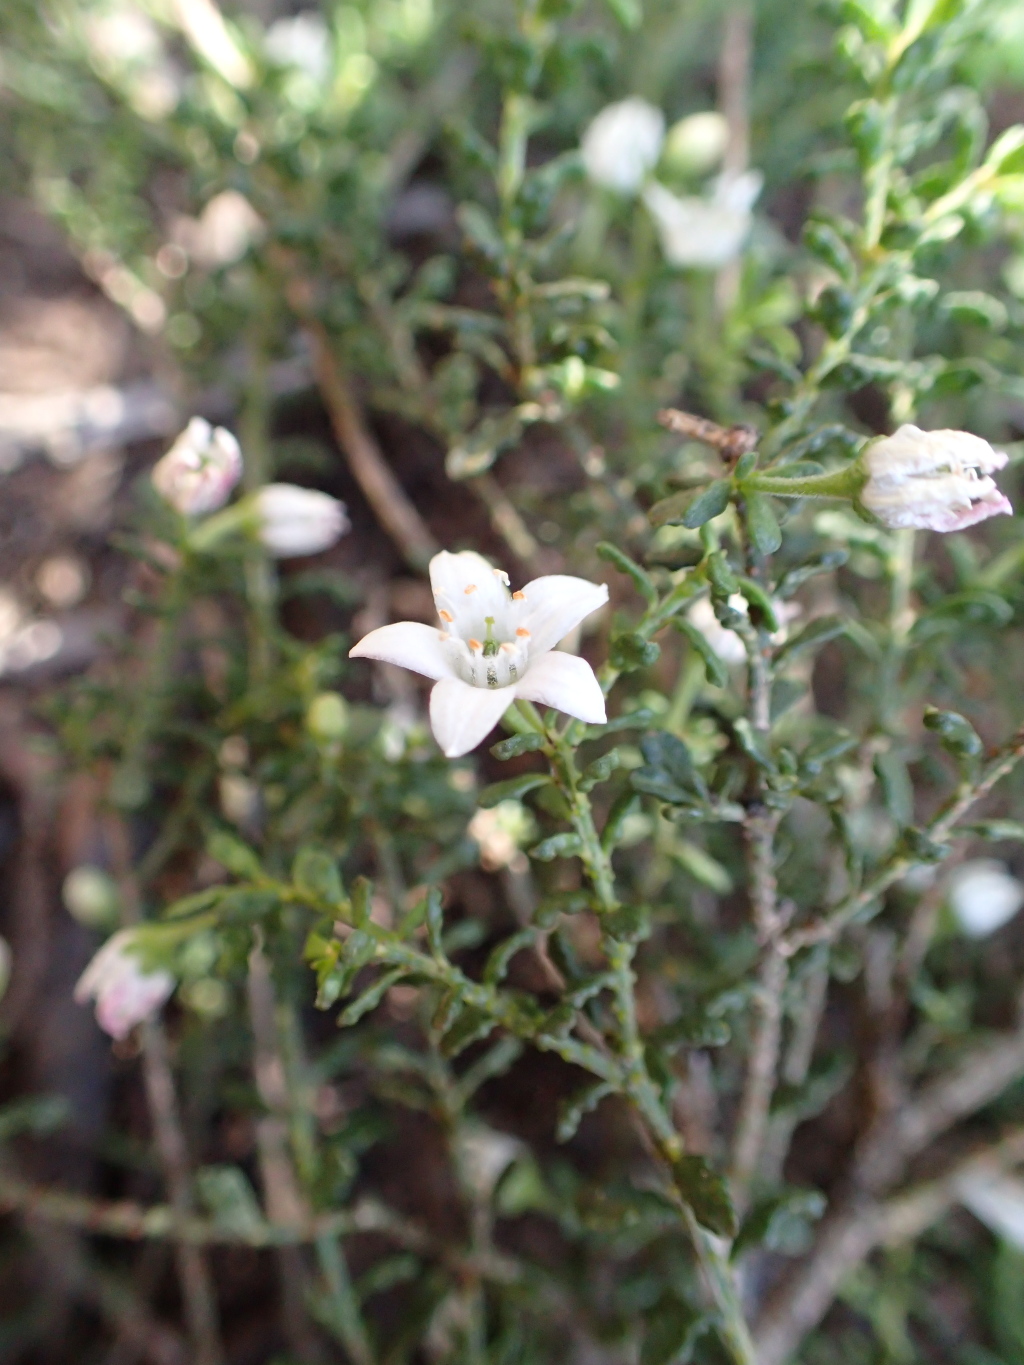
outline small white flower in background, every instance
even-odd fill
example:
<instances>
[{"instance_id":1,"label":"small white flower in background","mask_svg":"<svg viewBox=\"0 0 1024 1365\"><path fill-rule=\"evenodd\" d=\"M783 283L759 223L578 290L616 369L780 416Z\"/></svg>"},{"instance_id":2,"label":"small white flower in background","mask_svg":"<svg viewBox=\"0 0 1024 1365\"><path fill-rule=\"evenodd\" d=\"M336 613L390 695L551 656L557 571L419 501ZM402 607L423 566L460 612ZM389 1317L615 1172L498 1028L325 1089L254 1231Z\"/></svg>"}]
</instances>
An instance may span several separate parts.
<instances>
[{"instance_id":1,"label":"small white flower in background","mask_svg":"<svg viewBox=\"0 0 1024 1365\"><path fill-rule=\"evenodd\" d=\"M719 621L709 598L703 597L690 608L687 614L690 623L698 629L721 660L728 665L737 665L747 661L747 651L741 638L736 632L725 627ZM734 594L729 600L729 606L743 614L747 614L747 602L740 594Z\"/></svg>"},{"instance_id":2,"label":"small white flower in background","mask_svg":"<svg viewBox=\"0 0 1024 1365\"><path fill-rule=\"evenodd\" d=\"M511 592L507 576L474 552L442 552L434 556L429 567L432 590L441 623L440 630L419 622L398 622L372 631L350 651L350 657L370 658L404 667L436 680L430 699L430 725L445 755L454 758L469 752L481 742L517 698L557 709L590 724L606 722L604 696L590 664L576 656L552 650L567 633L608 600L608 587L566 575L551 575L531 581L521 591Z\"/></svg>"},{"instance_id":3,"label":"small white flower in background","mask_svg":"<svg viewBox=\"0 0 1024 1365\"><path fill-rule=\"evenodd\" d=\"M332 546L350 527L344 504L326 493L285 483L272 483L258 490L254 497L259 522L258 535L265 548L276 558L287 558L315 554Z\"/></svg>"},{"instance_id":4,"label":"small white flower in background","mask_svg":"<svg viewBox=\"0 0 1024 1365\"><path fill-rule=\"evenodd\" d=\"M331 62L330 38L326 24L319 14L304 12L289 18L278 19L270 25L264 36L264 51L276 65L298 69L317 83L322 82L328 74Z\"/></svg>"},{"instance_id":5,"label":"small white flower in background","mask_svg":"<svg viewBox=\"0 0 1024 1365\"><path fill-rule=\"evenodd\" d=\"M752 210L764 182L760 172L749 171L736 175L724 174L716 178L710 197L678 196L654 180L644 188L644 202L656 225L665 259L672 265L683 268L719 269L740 253L752 226Z\"/></svg>"},{"instance_id":6,"label":"small white flower in background","mask_svg":"<svg viewBox=\"0 0 1024 1365\"><path fill-rule=\"evenodd\" d=\"M155 465L151 474L152 483L161 497L183 515L203 515L216 510L224 505L242 475L242 455L236 438L223 427L214 428L202 418L194 417L167 452Z\"/></svg>"},{"instance_id":7,"label":"small white flower in background","mask_svg":"<svg viewBox=\"0 0 1024 1365\"><path fill-rule=\"evenodd\" d=\"M702 634L723 663L730 665L745 663L748 657L742 638L737 632L722 625L709 598L701 597L689 610L687 614L689 620ZM771 637L773 643L781 643L786 639L788 625L800 614L801 608L795 603L773 600L773 606L781 627ZM732 594L728 600L728 607L745 617L749 615L749 606L742 594Z\"/></svg>"},{"instance_id":8,"label":"small white flower in background","mask_svg":"<svg viewBox=\"0 0 1024 1365\"><path fill-rule=\"evenodd\" d=\"M124 928L112 936L94 956L76 985L74 998L80 1005L94 999L97 1021L102 1029L116 1039L121 1040L139 1023L154 1016L174 991L175 978L164 969L146 970L133 950L134 931Z\"/></svg>"},{"instance_id":9,"label":"small white flower in background","mask_svg":"<svg viewBox=\"0 0 1024 1365\"><path fill-rule=\"evenodd\" d=\"M517 1138L482 1125L474 1125L461 1130L458 1139L458 1151L464 1181L478 1198L488 1199L507 1168L523 1150L523 1145Z\"/></svg>"},{"instance_id":10,"label":"small white flower in background","mask_svg":"<svg viewBox=\"0 0 1024 1365\"><path fill-rule=\"evenodd\" d=\"M889 529L927 529L943 532L960 531L995 515L1012 514L1012 506L989 475L1005 466L1008 457L974 434L951 430L925 431L906 423L891 436L872 441L860 456L860 465L867 478L858 496L864 507Z\"/></svg>"},{"instance_id":11,"label":"small white flower in background","mask_svg":"<svg viewBox=\"0 0 1024 1365\"><path fill-rule=\"evenodd\" d=\"M659 109L639 97L633 97L604 107L587 127L581 142L581 152L585 171L592 182L601 187L626 195L636 194L658 161L665 133L665 118Z\"/></svg>"},{"instance_id":12,"label":"small white flower in background","mask_svg":"<svg viewBox=\"0 0 1024 1365\"><path fill-rule=\"evenodd\" d=\"M999 1173L976 1172L964 1176L958 1183L958 1192L962 1203L995 1234L1014 1247L1024 1250L1024 1181L1017 1177Z\"/></svg>"},{"instance_id":13,"label":"small white flower in background","mask_svg":"<svg viewBox=\"0 0 1024 1365\"><path fill-rule=\"evenodd\" d=\"M1024 884L1010 874L1004 864L994 859L983 858L965 862L951 872L947 885L947 901L960 927L969 937L980 938L991 934L1014 917L1024 904Z\"/></svg>"},{"instance_id":14,"label":"small white flower in background","mask_svg":"<svg viewBox=\"0 0 1024 1365\"><path fill-rule=\"evenodd\" d=\"M478 808L467 828L468 835L479 845L481 867L492 872L508 867L515 871L526 871L527 863L521 848L534 834L535 827L532 815L520 801L506 800L491 808Z\"/></svg>"},{"instance_id":15,"label":"small white flower in background","mask_svg":"<svg viewBox=\"0 0 1024 1365\"><path fill-rule=\"evenodd\" d=\"M265 224L246 197L236 190L224 190L210 199L197 219L183 217L176 220L173 234L181 247L201 266L208 268L231 265L242 258L248 250L263 235Z\"/></svg>"}]
</instances>

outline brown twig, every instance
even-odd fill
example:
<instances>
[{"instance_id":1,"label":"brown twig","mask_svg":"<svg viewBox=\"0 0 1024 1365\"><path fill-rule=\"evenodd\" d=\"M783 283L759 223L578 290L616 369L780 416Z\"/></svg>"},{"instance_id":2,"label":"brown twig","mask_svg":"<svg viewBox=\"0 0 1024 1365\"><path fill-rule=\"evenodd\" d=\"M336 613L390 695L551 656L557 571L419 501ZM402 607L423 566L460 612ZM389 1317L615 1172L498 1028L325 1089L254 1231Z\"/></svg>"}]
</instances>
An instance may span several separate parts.
<instances>
[{"instance_id":1,"label":"brown twig","mask_svg":"<svg viewBox=\"0 0 1024 1365\"><path fill-rule=\"evenodd\" d=\"M152 1019L141 1025L143 1073L154 1138L163 1171L169 1199L176 1220L187 1220L196 1211L187 1146L180 1118L166 1035L161 1021ZM206 1259L199 1248L184 1241L176 1242L176 1257L185 1313L199 1365L221 1365L223 1357L218 1325L216 1298ZM107 822L107 833L120 891L123 923L134 924L141 919L141 894L132 864L131 842L127 827L120 815L111 815Z\"/></svg>"},{"instance_id":2,"label":"brown twig","mask_svg":"<svg viewBox=\"0 0 1024 1365\"><path fill-rule=\"evenodd\" d=\"M142 1025L144 1079L156 1144L166 1180L171 1207L177 1220L187 1219L194 1211L188 1156L180 1120L164 1030L160 1022L150 1021ZM176 1245L176 1255L185 1311L195 1348L198 1365L219 1365L223 1358L218 1329L216 1301L207 1265L199 1247L180 1240Z\"/></svg>"},{"instance_id":3,"label":"brown twig","mask_svg":"<svg viewBox=\"0 0 1024 1365\"><path fill-rule=\"evenodd\" d=\"M299 1228L310 1224L309 1207L300 1189L289 1147L289 1095L278 1043L270 969L259 940L250 952L248 983L249 1016L253 1034L253 1070L257 1091L266 1112L256 1121L256 1140L265 1200L271 1223ZM318 1360L323 1355L305 1311L308 1278L306 1266L296 1244L281 1245L276 1252L282 1291L285 1326L292 1350L303 1360Z\"/></svg>"},{"instance_id":4,"label":"brown twig","mask_svg":"<svg viewBox=\"0 0 1024 1365\"><path fill-rule=\"evenodd\" d=\"M884 1202L852 1196L821 1226L813 1251L770 1300L754 1331L757 1365L786 1365L807 1333L821 1321L833 1301L843 1279L879 1245L902 1243L921 1234L957 1202L962 1180L975 1172L1004 1171L1024 1160L1024 1130L1017 1129L992 1146L955 1165L939 1178L912 1188Z\"/></svg>"},{"instance_id":5,"label":"brown twig","mask_svg":"<svg viewBox=\"0 0 1024 1365\"><path fill-rule=\"evenodd\" d=\"M733 1145L731 1169L734 1196L741 1208L745 1202L750 1183L756 1171L766 1133L782 1038L783 997L790 969L780 939L789 915L778 908L778 892L774 864L774 839L780 819L779 811L759 810L750 815L746 823L750 893L755 927L762 950L754 1005L755 1022Z\"/></svg>"},{"instance_id":6,"label":"brown twig","mask_svg":"<svg viewBox=\"0 0 1024 1365\"><path fill-rule=\"evenodd\" d=\"M659 424L676 434L707 444L718 451L724 461L731 464L756 447L760 438L755 428L745 424L738 424L726 428L712 421L678 409L662 409L657 416Z\"/></svg>"}]
</instances>

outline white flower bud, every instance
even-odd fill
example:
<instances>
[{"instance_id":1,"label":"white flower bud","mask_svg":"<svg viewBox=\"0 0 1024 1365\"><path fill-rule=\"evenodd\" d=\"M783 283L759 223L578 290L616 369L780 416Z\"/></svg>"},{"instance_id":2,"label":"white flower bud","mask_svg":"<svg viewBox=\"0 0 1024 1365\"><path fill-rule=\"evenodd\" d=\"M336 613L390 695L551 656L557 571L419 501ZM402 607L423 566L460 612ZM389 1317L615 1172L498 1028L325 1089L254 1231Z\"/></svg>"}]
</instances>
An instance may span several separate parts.
<instances>
[{"instance_id":1,"label":"white flower bud","mask_svg":"<svg viewBox=\"0 0 1024 1365\"><path fill-rule=\"evenodd\" d=\"M963 932L970 937L979 938L989 935L1013 918L1024 904L1024 884L1010 874L1004 864L996 860L984 858L965 862L950 874L947 891L948 903Z\"/></svg>"},{"instance_id":2,"label":"white flower bud","mask_svg":"<svg viewBox=\"0 0 1024 1365\"><path fill-rule=\"evenodd\" d=\"M96 954L83 973L75 989L74 998L80 1005L94 999L97 1021L102 1029L116 1039L123 1039L139 1023L154 1016L173 992L175 982L170 973L162 969L146 970L133 950L134 932L128 928L115 934Z\"/></svg>"},{"instance_id":3,"label":"white flower bud","mask_svg":"<svg viewBox=\"0 0 1024 1365\"><path fill-rule=\"evenodd\" d=\"M907 423L890 436L871 442L862 454L860 464L867 477L858 497L863 506L889 529L928 529L943 532L959 531L995 515L1012 514L1012 506L989 475L1007 464L1007 454L993 450L989 443L969 433L949 430L927 432Z\"/></svg>"},{"instance_id":4,"label":"white flower bud","mask_svg":"<svg viewBox=\"0 0 1024 1365\"><path fill-rule=\"evenodd\" d=\"M184 515L202 515L216 510L224 505L242 474L242 458L238 443L234 436L223 427L214 428L202 418L195 417L153 469L151 475L153 485L164 500Z\"/></svg>"},{"instance_id":5,"label":"white flower bud","mask_svg":"<svg viewBox=\"0 0 1024 1365\"><path fill-rule=\"evenodd\" d=\"M664 163L674 171L685 175L698 176L706 174L721 160L728 140L728 125L723 115L716 111L705 111L682 118L670 127L665 140Z\"/></svg>"},{"instance_id":6,"label":"white flower bud","mask_svg":"<svg viewBox=\"0 0 1024 1365\"><path fill-rule=\"evenodd\" d=\"M660 110L641 98L633 97L607 106L597 115L584 133L581 144L582 158L587 175L596 185L623 194L635 194L658 161L664 136L664 118Z\"/></svg>"},{"instance_id":7,"label":"white flower bud","mask_svg":"<svg viewBox=\"0 0 1024 1365\"><path fill-rule=\"evenodd\" d=\"M119 916L120 899L116 882L101 868L83 863L71 870L65 878L62 888L62 899L69 913L80 923L90 928L109 928L116 923Z\"/></svg>"},{"instance_id":8,"label":"white flower bud","mask_svg":"<svg viewBox=\"0 0 1024 1365\"><path fill-rule=\"evenodd\" d=\"M350 527L343 503L325 493L284 483L274 483L261 488L254 497L260 522L259 531L260 540L272 556L284 558L315 554L333 545Z\"/></svg>"}]
</instances>

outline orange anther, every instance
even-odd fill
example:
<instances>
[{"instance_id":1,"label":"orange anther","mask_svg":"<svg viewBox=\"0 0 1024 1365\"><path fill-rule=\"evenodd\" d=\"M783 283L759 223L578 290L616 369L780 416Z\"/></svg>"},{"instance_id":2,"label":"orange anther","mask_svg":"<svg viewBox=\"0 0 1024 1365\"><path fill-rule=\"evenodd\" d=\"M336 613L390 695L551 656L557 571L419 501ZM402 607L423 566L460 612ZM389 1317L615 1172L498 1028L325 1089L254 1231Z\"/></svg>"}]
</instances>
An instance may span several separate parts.
<instances>
[{"instance_id":1,"label":"orange anther","mask_svg":"<svg viewBox=\"0 0 1024 1365\"><path fill-rule=\"evenodd\" d=\"M464 591L466 595L469 595L476 591L477 591L477 585L473 584L470 584L465 587Z\"/></svg>"},{"instance_id":2,"label":"orange anther","mask_svg":"<svg viewBox=\"0 0 1024 1365\"><path fill-rule=\"evenodd\" d=\"M512 599L518 601L525 600L525 594L522 590L518 590L512 593Z\"/></svg>"},{"instance_id":3,"label":"orange anther","mask_svg":"<svg viewBox=\"0 0 1024 1365\"><path fill-rule=\"evenodd\" d=\"M441 619L450 624L454 621L453 615L445 609L439 609L439 615Z\"/></svg>"},{"instance_id":4,"label":"orange anther","mask_svg":"<svg viewBox=\"0 0 1024 1365\"><path fill-rule=\"evenodd\" d=\"M467 641L469 648L473 651L478 651L482 650L482 643L475 639L471 638Z\"/></svg>"},{"instance_id":5,"label":"orange anther","mask_svg":"<svg viewBox=\"0 0 1024 1365\"><path fill-rule=\"evenodd\" d=\"M520 627L516 629L516 636L524 639L530 637L530 631L524 627Z\"/></svg>"}]
</instances>

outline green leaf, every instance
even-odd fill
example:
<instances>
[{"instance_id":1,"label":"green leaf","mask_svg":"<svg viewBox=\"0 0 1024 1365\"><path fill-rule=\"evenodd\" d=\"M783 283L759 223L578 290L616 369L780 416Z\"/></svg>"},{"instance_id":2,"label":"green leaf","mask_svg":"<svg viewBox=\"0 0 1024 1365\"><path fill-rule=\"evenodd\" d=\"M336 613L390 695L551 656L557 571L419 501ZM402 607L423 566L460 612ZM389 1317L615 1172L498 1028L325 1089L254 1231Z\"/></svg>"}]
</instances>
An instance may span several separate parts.
<instances>
[{"instance_id":1,"label":"green leaf","mask_svg":"<svg viewBox=\"0 0 1024 1365\"><path fill-rule=\"evenodd\" d=\"M914 803L914 791L903 756L894 748L877 755L874 761L874 768L880 783L884 803L887 809L900 826L908 826L913 819Z\"/></svg>"},{"instance_id":2,"label":"green leaf","mask_svg":"<svg viewBox=\"0 0 1024 1365\"><path fill-rule=\"evenodd\" d=\"M249 846L233 835L223 830L214 830L207 839L206 846L208 854L235 876L245 880L262 880L263 870L258 856Z\"/></svg>"},{"instance_id":3,"label":"green leaf","mask_svg":"<svg viewBox=\"0 0 1024 1365\"><path fill-rule=\"evenodd\" d=\"M359 876L353 881L351 899L351 922L358 927L365 925L371 918L373 886L371 881L363 876Z\"/></svg>"},{"instance_id":4,"label":"green leaf","mask_svg":"<svg viewBox=\"0 0 1024 1365\"><path fill-rule=\"evenodd\" d=\"M642 0L606 0L609 9L625 30L632 32L640 28L644 16Z\"/></svg>"},{"instance_id":5,"label":"green leaf","mask_svg":"<svg viewBox=\"0 0 1024 1365\"><path fill-rule=\"evenodd\" d=\"M529 851L532 858L541 861L552 861L559 857L577 856L582 850L582 841L579 835L573 832L564 832L550 837L544 840Z\"/></svg>"},{"instance_id":6,"label":"green leaf","mask_svg":"<svg viewBox=\"0 0 1024 1365\"><path fill-rule=\"evenodd\" d=\"M739 716L733 723L733 730L744 752L764 771L771 773L776 772L776 765L765 747L766 737L754 729L748 718Z\"/></svg>"},{"instance_id":7,"label":"green leaf","mask_svg":"<svg viewBox=\"0 0 1024 1365\"><path fill-rule=\"evenodd\" d=\"M196 1187L200 1199L212 1216L216 1227L224 1232L243 1237L250 1236L265 1228L265 1222L254 1190L244 1171L236 1165L220 1164L202 1167L195 1173Z\"/></svg>"},{"instance_id":8,"label":"green leaf","mask_svg":"<svg viewBox=\"0 0 1024 1365\"><path fill-rule=\"evenodd\" d=\"M613 638L609 650L609 661L613 666L623 672L629 672L653 665L660 656L660 647L657 643L649 641L638 633L624 633Z\"/></svg>"},{"instance_id":9,"label":"green leaf","mask_svg":"<svg viewBox=\"0 0 1024 1365\"><path fill-rule=\"evenodd\" d=\"M505 246L497 227L492 218L482 206L474 203L464 203L457 209L457 220L467 238L486 259L493 264L501 262L505 255Z\"/></svg>"},{"instance_id":10,"label":"green leaf","mask_svg":"<svg viewBox=\"0 0 1024 1365\"><path fill-rule=\"evenodd\" d=\"M694 797L704 802L708 797L707 786L694 764L688 748L680 738L665 731L656 731L642 738L641 749L647 765L631 773L631 783L635 790L657 797L671 804L692 804Z\"/></svg>"},{"instance_id":11,"label":"green leaf","mask_svg":"<svg viewBox=\"0 0 1024 1365\"><path fill-rule=\"evenodd\" d=\"M846 619L836 616L817 617L779 648L775 656L777 665L785 659L790 659L809 649L817 648L845 633L847 628Z\"/></svg>"},{"instance_id":12,"label":"green leaf","mask_svg":"<svg viewBox=\"0 0 1024 1365\"><path fill-rule=\"evenodd\" d=\"M647 512L649 522L655 529L665 525L680 525L687 510L695 500L694 490L685 490L673 494L654 503Z\"/></svg>"},{"instance_id":13,"label":"green leaf","mask_svg":"<svg viewBox=\"0 0 1024 1365\"><path fill-rule=\"evenodd\" d=\"M537 932L532 928L526 928L512 935L494 948L488 958L481 978L485 984L496 985L503 980L513 957L520 951L533 945Z\"/></svg>"},{"instance_id":14,"label":"green leaf","mask_svg":"<svg viewBox=\"0 0 1024 1365\"><path fill-rule=\"evenodd\" d=\"M443 959L444 953L442 941L443 931L443 909L441 892L437 887L431 887L427 894L426 901L426 922L429 944L431 952L435 958Z\"/></svg>"},{"instance_id":15,"label":"green leaf","mask_svg":"<svg viewBox=\"0 0 1024 1365\"><path fill-rule=\"evenodd\" d=\"M616 546L603 540L596 547L596 552L601 559L612 564L630 578L649 606L655 606L658 600L658 593L648 573Z\"/></svg>"},{"instance_id":16,"label":"green leaf","mask_svg":"<svg viewBox=\"0 0 1024 1365\"><path fill-rule=\"evenodd\" d=\"M811 219L804 225L803 238L806 248L838 274L846 283L850 283L856 276L856 266L851 252L847 244L832 225L819 219Z\"/></svg>"},{"instance_id":17,"label":"green leaf","mask_svg":"<svg viewBox=\"0 0 1024 1365\"><path fill-rule=\"evenodd\" d=\"M477 806L486 809L491 808L506 800L517 800L531 791L549 784L552 780L548 774L540 773L528 773L503 781L491 784L483 789L477 797Z\"/></svg>"},{"instance_id":18,"label":"green leaf","mask_svg":"<svg viewBox=\"0 0 1024 1365\"><path fill-rule=\"evenodd\" d=\"M301 846L297 853L292 868L292 880L296 887L305 894L335 908L340 908L345 901L341 879L335 858L325 850L310 846Z\"/></svg>"},{"instance_id":19,"label":"green leaf","mask_svg":"<svg viewBox=\"0 0 1024 1365\"><path fill-rule=\"evenodd\" d=\"M961 714L950 711L941 711L933 706L926 706L923 718L923 722L926 728L938 734L942 747L958 758L975 758L983 753L984 746L980 737L969 722Z\"/></svg>"},{"instance_id":20,"label":"green leaf","mask_svg":"<svg viewBox=\"0 0 1024 1365\"><path fill-rule=\"evenodd\" d=\"M736 1215L725 1180L702 1155L685 1154L673 1162L672 1169L674 1184L682 1197L690 1207L699 1223L713 1233L730 1238L735 1235L737 1227Z\"/></svg>"},{"instance_id":21,"label":"green leaf","mask_svg":"<svg viewBox=\"0 0 1024 1365\"><path fill-rule=\"evenodd\" d=\"M627 729L646 729L655 717L654 711L646 707L639 707L634 710L628 711L602 725L593 725L587 727L587 739L596 738L606 734L621 731Z\"/></svg>"},{"instance_id":22,"label":"green leaf","mask_svg":"<svg viewBox=\"0 0 1024 1365\"><path fill-rule=\"evenodd\" d=\"M691 1360L694 1344L709 1322L708 1315L699 1312L673 1295L659 1303L653 1310L644 1314L645 1332L640 1354L640 1365L680 1365Z\"/></svg>"},{"instance_id":23,"label":"green leaf","mask_svg":"<svg viewBox=\"0 0 1024 1365\"><path fill-rule=\"evenodd\" d=\"M739 581L739 591L746 600L751 610L751 619L754 625L761 625L769 631L774 632L779 629L779 623L772 599L760 584L752 579L740 576Z\"/></svg>"},{"instance_id":24,"label":"green leaf","mask_svg":"<svg viewBox=\"0 0 1024 1365\"><path fill-rule=\"evenodd\" d=\"M782 542L782 533L769 496L760 493L753 492L744 494L747 528L754 547L760 555L770 555L778 550Z\"/></svg>"},{"instance_id":25,"label":"green leaf","mask_svg":"<svg viewBox=\"0 0 1024 1365\"><path fill-rule=\"evenodd\" d=\"M616 748L609 751L588 765L581 775L578 784L579 791L590 792L594 787L607 781L613 772L620 766L621 756L620 750Z\"/></svg>"},{"instance_id":26,"label":"green leaf","mask_svg":"<svg viewBox=\"0 0 1024 1365\"><path fill-rule=\"evenodd\" d=\"M398 967L382 973L374 983L360 994L356 999L343 1010L338 1019L338 1027L348 1027L354 1024L365 1015L377 1007L391 986L399 982L408 973L404 967Z\"/></svg>"},{"instance_id":27,"label":"green leaf","mask_svg":"<svg viewBox=\"0 0 1024 1365\"><path fill-rule=\"evenodd\" d=\"M561 1143L569 1142L575 1135L584 1116L594 1110L603 1098L615 1093L615 1087L607 1081L596 1081L587 1086L573 1098L563 1102L560 1111L556 1131L556 1140Z\"/></svg>"},{"instance_id":28,"label":"green leaf","mask_svg":"<svg viewBox=\"0 0 1024 1365\"><path fill-rule=\"evenodd\" d=\"M613 802L608 814L601 836L601 848L607 852L614 849L622 835L623 828L628 818L639 810L641 804L639 795L636 790L626 789L619 794Z\"/></svg>"},{"instance_id":29,"label":"green leaf","mask_svg":"<svg viewBox=\"0 0 1024 1365\"><path fill-rule=\"evenodd\" d=\"M818 1190L802 1189L791 1189L758 1202L745 1219L732 1249L733 1258L754 1247L763 1246L769 1250L791 1255L800 1254L806 1249L810 1236L810 1225L821 1218L827 1205L826 1197Z\"/></svg>"},{"instance_id":30,"label":"green leaf","mask_svg":"<svg viewBox=\"0 0 1024 1365\"><path fill-rule=\"evenodd\" d=\"M464 1009L451 1027L443 1035L440 1042L441 1053L448 1058L454 1058L471 1045L484 1039L497 1027L497 1021L483 1011L471 1006Z\"/></svg>"},{"instance_id":31,"label":"green leaf","mask_svg":"<svg viewBox=\"0 0 1024 1365\"><path fill-rule=\"evenodd\" d=\"M733 487L730 479L721 479L715 481L697 496L680 519L681 524L689 529L696 529L724 512L729 505Z\"/></svg>"},{"instance_id":32,"label":"green leaf","mask_svg":"<svg viewBox=\"0 0 1024 1365\"><path fill-rule=\"evenodd\" d=\"M702 632L684 617L674 617L672 623L675 629L685 636L691 646L703 662L706 678L709 684L721 688L727 687L729 679L727 668Z\"/></svg>"},{"instance_id":33,"label":"green leaf","mask_svg":"<svg viewBox=\"0 0 1024 1365\"><path fill-rule=\"evenodd\" d=\"M544 747L547 742L545 735L537 733L514 734L507 739L499 742L491 747L490 752L494 757L502 761L506 761L528 752L536 751Z\"/></svg>"}]
</instances>

